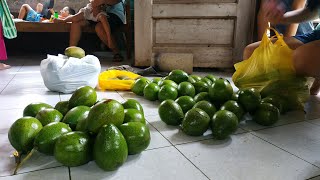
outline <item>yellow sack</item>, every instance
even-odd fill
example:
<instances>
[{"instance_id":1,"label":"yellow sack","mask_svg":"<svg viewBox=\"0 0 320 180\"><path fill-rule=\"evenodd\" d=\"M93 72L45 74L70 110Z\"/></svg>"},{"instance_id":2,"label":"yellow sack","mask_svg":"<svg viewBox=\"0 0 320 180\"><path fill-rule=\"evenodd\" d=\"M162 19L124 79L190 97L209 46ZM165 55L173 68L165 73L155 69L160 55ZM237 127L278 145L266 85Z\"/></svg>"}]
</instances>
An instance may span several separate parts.
<instances>
[{"instance_id":1,"label":"yellow sack","mask_svg":"<svg viewBox=\"0 0 320 180\"><path fill-rule=\"evenodd\" d=\"M236 72L233 74L232 79L234 83L239 89L254 88L260 91L262 96L277 95L296 103L289 104L289 109L301 109L302 105L306 101L309 96L309 93L307 83L307 79L303 77L297 77L294 69L292 60L293 50L290 49L283 39L283 36L278 33L274 28L268 28L275 32L277 39L274 43L268 38L266 32L264 35L260 45L255 50L249 59L245 60L234 65Z\"/></svg>"},{"instance_id":2,"label":"yellow sack","mask_svg":"<svg viewBox=\"0 0 320 180\"><path fill-rule=\"evenodd\" d=\"M109 71L102 72L99 76L99 87L103 90L130 90L132 85L135 81L136 79L140 77L139 75L128 71L118 70L107 70Z\"/></svg>"}]
</instances>

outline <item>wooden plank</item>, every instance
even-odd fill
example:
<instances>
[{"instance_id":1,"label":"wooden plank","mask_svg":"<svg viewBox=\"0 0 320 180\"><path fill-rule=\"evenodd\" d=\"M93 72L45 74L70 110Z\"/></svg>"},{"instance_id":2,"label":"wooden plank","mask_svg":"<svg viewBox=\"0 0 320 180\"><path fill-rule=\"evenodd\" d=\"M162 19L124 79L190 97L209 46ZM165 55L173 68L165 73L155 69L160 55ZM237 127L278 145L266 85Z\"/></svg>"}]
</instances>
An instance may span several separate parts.
<instances>
[{"instance_id":1,"label":"wooden plank","mask_svg":"<svg viewBox=\"0 0 320 180\"><path fill-rule=\"evenodd\" d=\"M30 22L23 21L21 22L15 22L15 25L18 32L70 32L70 28L71 24L69 23L48 23ZM84 27L82 32L86 32L95 33L95 32L94 28L90 27Z\"/></svg>"},{"instance_id":2,"label":"wooden plank","mask_svg":"<svg viewBox=\"0 0 320 180\"><path fill-rule=\"evenodd\" d=\"M232 46L233 42L234 20L232 19L157 19L153 22L155 23L154 34L155 39L154 40L154 44L206 44L210 45L211 44L228 45Z\"/></svg>"},{"instance_id":3,"label":"wooden plank","mask_svg":"<svg viewBox=\"0 0 320 180\"><path fill-rule=\"evenodd\" d=\"M135 25L134 23L135 35L135 58L134 65L137 66L149 66L151 61L152 53L152 0L135 0L134 3L135 10L134 13Z\"/></svg>"},{"instance_id":4,"label":"wooden plank","mask_svg":"<svg viewBox=\"0 0 320 180\"><path fill-rule=\"evenodd\" d=\"M192 53L193 55L194 63L194 67L216 68L231 68L233 67L233 63L232 48L230 47L155 47L153 48L154 56L156 56L160 53Z\"/></svg>"},{"instance_id":5,"label":"wooden plank","mask_svg":"<svg viewBox=\"0 0 320 180\"><path fill-rule=\"evenodd\" d=\"M206 17L204 18L213 17L221 17L237 16L236 12L237 4L235 3L219 3L215 4L154 4L153 7L153 18L159 18L163 17L167 18L174 17Z\"/></svg>"},{"instance_id":6,"label":"wooden plank","mask_svg":"<svg viewBox=\"0 0 320 180\"><path fill-rule=\"evenodd\" d=\"M235 3L238 1L236 0L153 0L153 4L175 4L180 3L191 4L195 4L212 3Z\"/></svg>"},{"instance_id":7,"label":"wooden plank","mask_svg":"<svg viewBox=\"0 0 320 180\"><path fill-rule=\"evenodd\" d=\"M237 14L237 23L235 31L235 46L233 54L234 54L234 63L236 63L242 60L243 51L246 46L247 45L252 42L252 40L254 28L255 12L256 2L255 0L240 0L238 1Z\"/></svg>"}]
</instances>

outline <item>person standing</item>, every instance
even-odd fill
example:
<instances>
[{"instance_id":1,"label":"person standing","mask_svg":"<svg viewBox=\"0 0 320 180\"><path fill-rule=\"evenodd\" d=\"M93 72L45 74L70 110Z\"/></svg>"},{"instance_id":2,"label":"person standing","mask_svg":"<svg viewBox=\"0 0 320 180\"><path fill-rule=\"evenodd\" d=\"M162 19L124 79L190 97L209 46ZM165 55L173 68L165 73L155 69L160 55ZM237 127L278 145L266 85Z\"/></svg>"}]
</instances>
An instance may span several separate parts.
<instances>
[{"instance_id":1,"label":"person standing","mask_svg":"<svg viewBox=\"0 0 320 180\"><path fill-rule=\"evenodd\" d=\"M17 37L17 31L14 23L12 19L10 11L7 4L6 0L0 0L0 18L1 22L0 33L0 60L7 60L7 56L6 49L4 41L4 37L10 39ZM2 70L10 68L11 66L4 63L0 63L0 70Z\"/></svg>"}]
</instances>

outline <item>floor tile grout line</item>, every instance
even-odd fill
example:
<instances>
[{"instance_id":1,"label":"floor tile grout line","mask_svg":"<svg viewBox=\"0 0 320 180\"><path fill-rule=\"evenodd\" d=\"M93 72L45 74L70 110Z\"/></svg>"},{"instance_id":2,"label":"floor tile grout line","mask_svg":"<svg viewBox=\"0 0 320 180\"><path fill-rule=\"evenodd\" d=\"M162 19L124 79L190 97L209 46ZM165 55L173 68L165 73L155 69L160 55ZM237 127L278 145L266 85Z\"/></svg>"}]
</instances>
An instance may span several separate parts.
<instances>
[{"instance_id":1,"label":"floor tile grout line","mask_svg":"<svg viewBox=\"0 0 320 180\"><path fill-rule=\"evenodd\" d=\"M150 151L164 148L173 147L173 145L167 145L169 146L165 146L153 148L144 150L143 152L146 151Z\"/></svg>"},{"instance_id":2,"label":"floor tile grout line","mask_svg":"<svg viewBox=\"0 0 320 180\"><path fill-rule=\"evenodd\" d=\"M70 180L72 180L71 175L71 169L72 168L68 167L69 179Z\"/></svg>"},{"instance_id":3,"label":"floor tile grout line","mask_svg":"<svg viewBox=\"0 0 320 180\"><path fill-rule=\"evenodd\" d=\"M125 101L127 100L117 91L116 91L118 95L120 95L121 98Z\"/></svg>"},{"instance_id":4,"label":"floor tile grout line","mask_svg":"<svg viewBox=\"0 0 320 180\"><path fill-rule=\"evenodd\" d=\"M184 157L197 169L206 177L210 180L210 179L204 172L199 169L199 167L198 167L192 162L191 161L190 159L189 159L178 149L177 148L174 144L165 137L158 129L151 124L149 122L149 124L159 132L163 138L165 138L177 151Z\"/></svg>"},{"instance_id":5,"label":"floor tile grout line","mask_svg":"<svg viewBox=\"0 0 320 180\"><path fill-rule=\"evenodd\" d=\"M314 178L320 177L320 175L316 175L316 176L311 177L307 179L304 180L312 180Z\"/></svg>"},{"instance_id":6,"label":"floor tile grout line","mask_svg":"<svg viewBox=\"0 0 320 180\"><path fill-rule=\"evenodd\" d=\"M30 173L44 170L57 168L62 167L66 167L61 165L60 165L58 166L51 167L40 169L38 169L30 171L19 173L15 174L17 175L12 175L0 176L1 177L7 177L12 176L13 177L19 175Z\"/></svg>"},{"instance_id":7,"label":"floor tile grout line","mask_svg":"<svg viewBox=\"0 0 320 180\"><path fill-rule=\"evenodd\" d=\"M15 77L17 74L15 73L14 75L9 81L4 88L0 91L0 95L1 95L3 91L7 88L10 83ZM20 70L15 71L18 72L19 72L24 65L24 62L19 69Z\"/></svg>"},{"instance_id":8,"label":"floor tile grout line","mask_svg":"<svg viewBox=\"0 0 320 180\"><path fill-rule=\"evenodd\" d=\"M23 110L25 108L11 108L9 109L0 109L0 111L4 111L13 110L20 110L18 109ZM0 95L0 97L1 97L1 96Z\"/></svg>"},{"instance_id":9,"label":"floor tile grout line","mask_svg":"<svg viewBox=\"0 0 320 180\"><path fill-rule=\"evenodd\" d=\"M278 146L271 142L270 142L267 140L259 136L254 134L255 133L249 132L250 134L264 141L269 144L270 144L279 149L292 155L298 158L299 159L300 159L320 169L320 166L314 164L304 159L303 158L296 155L292 153L287 150L285 150L285 149Z\"/></svg>"},{"instance_id":10,"label":"floor tile grout line","mask_svg":"<svg viewBox=\"0 0 320 180\"><path fill-rule=\"evenodd\" d=\"M209 180L211 179L197 166L188 158L175 146L172 146L184 157L197 169Z\"/></svg>"},{"instance_id":11,"label":"floor tile grout line","mask_svg":"<svg viewBox=\"0 0 320 180\"><path fill-rule=\"evenodd\" d=\"M310 122L306 122L313 125L320 126L319 124Z\"/></svg>"}]
</instances>

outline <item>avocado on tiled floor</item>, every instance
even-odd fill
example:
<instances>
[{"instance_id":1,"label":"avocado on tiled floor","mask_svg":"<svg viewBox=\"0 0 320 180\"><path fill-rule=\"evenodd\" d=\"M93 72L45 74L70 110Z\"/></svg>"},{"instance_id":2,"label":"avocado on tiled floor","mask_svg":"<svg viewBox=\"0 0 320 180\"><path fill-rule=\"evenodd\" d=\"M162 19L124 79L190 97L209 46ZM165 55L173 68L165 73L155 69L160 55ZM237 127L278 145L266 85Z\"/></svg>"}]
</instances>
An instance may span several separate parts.
<instances>
[{"instance_id":1,"label":"avocado on tiled floor","mask_svg":"<svg viewBox=\"0 0 320 180\"><path fill-rule=\"evenodd\" d=\"M87 180L110 179L151 180L200 180L204 179L221 180L287 180L320 179L320 97L312 95L306 105L305 112L301 111L294 111L281 116L281 120L271 127L260 126L250 120L241 123L237 132L228 139L222 141L214 140L209 129L202 137L191 137L184 134L179 128L166 125L160 119L158 115L158 108L159 102L151 102L130 92L118 91L98 91L98 98L110 98L122 102L130 98L138 99L144 108L146 118L151 134L151 142L149 147L139 155L129 156L127 162L117 170L112 172L106 172L97 167L94 161L79 167L68 168L61 165L51 156L46 156L40 153L35 153L29 161L25 163L19 171L18 175L12 176L14 167L13 148L9 143L7 133L12 123L22 116L23 107L32 102L45 102L54 106L58 101L68 100L72 95L52 92L45 87L40 74L40 63L42 56L10 57L7 62L13 66L11 69L0 71L0 180L27 179ZM232 73L210 72L231 80ZM114 64L107 60L102 60L102 71ZM194 72L200 75L204 75L208 72Z\"/></svg>"}]
</instances>

